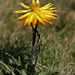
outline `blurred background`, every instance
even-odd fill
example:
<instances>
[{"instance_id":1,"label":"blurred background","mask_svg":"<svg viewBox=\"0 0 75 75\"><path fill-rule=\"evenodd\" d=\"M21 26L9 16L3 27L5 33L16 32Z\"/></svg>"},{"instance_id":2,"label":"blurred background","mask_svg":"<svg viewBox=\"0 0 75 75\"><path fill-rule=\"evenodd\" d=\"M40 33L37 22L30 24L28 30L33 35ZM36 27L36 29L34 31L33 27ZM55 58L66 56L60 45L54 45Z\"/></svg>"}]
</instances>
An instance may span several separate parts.
<instances>
[{"instance_id":1,"label":"blurred background","mask_svg":"<svg viewBox=\"0 0 75 75\"><path fill-rule=\"evenodd\" d=\"M52 72L52 75L56 74L54 75L74 75L75 73L75 41L75 0L40 0L41 4L41 6L45 5L50 2L54 4L54 8L55 6L58 11L57 14L58 14L57 18L59 19L53 22L53 25L51 25L47 23L46 26L42 26L39 22L38 29L38 30L41 36L42 42L42 50L39 56L38 62L37 65L36 71L40 73L39 75L48 75L50 71L51 74ZM31 26L25 26L25 28L23 23L20 24L14 20L20 16L19 14L13 14L12 11L21 9L25 9L24 8L20 6L19 2L22 2L26 4L26 5L30 5L31 4L31 0L0 0L0 60L4 62L9 65L9 64L6 57L6 53L10 54L16 58L21 55L24 54L29 55L30 53L32 41L32 30Z\"/></svg>"}]
</instances>

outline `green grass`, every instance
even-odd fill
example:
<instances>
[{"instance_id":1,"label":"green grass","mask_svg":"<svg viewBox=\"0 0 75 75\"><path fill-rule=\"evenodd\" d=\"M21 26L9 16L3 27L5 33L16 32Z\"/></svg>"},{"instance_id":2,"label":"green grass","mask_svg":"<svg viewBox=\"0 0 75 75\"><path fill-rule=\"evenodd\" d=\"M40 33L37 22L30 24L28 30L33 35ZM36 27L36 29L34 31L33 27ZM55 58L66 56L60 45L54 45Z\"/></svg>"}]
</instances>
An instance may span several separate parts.
<instances>
[{"instance_id":1,"label":"green grass","mask_svg":"<svg viewBox=\"0 0 75 75\"><path fill-rule=\"evenodd\" d=\"M75 1L73 0L49 0L43 0L45 1L40 0L41 2L41 6L47 4L48 2L52 2L59 12L57 13L58 15L58 20L53 23L53 26L51 26L48 22L46 26L42 26L39 22L38 28L39 34L40 32L42 42L42 46L41 53L39 55L38 62L36 68L37 75L74 75L75 73ZM18 22L15 22L15 19L18 18L19 15L13 14L12 11L14 10L23 9L19 4L20 0L5 0L7 1L5 2L2 0L0 2L0 9L1 7L0 14L0 61L2 61L9 66L11 66L10 68L12 69L14 68L14 64L12 67L12 63L11 64L9 60L6 59L9 59L9 56L8 54L10 54L15 58L10 59L13 60L11 59L18 61L21 66L20 62L20 57L23 58L25 58L21 60L24 62L25 62L25 69L27 69L26 66L28 65L27 62L30 58L30 54L32 41L32 30L31 26L23 26L23 22L22 24L18 24ZM21 0L23 2L28 5L31 4L31 0ZM0 74L3 75L4 75L4 68L0 66ZM24 72L23 70L20 72ZM14 60L13 64L15 62ZM36 47L37 49L37 46Z\"/></svg>"}]
</instances>

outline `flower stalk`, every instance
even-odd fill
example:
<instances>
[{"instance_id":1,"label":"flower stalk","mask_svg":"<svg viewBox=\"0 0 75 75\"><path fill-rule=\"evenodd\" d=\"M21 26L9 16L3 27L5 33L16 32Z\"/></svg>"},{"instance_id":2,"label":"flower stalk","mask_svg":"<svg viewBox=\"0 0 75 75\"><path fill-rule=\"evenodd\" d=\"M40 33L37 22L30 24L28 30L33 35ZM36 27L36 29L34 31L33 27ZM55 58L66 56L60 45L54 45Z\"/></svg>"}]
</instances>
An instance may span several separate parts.
<instances>
[{"instance_id":1,"label":"flower stalk","mask_svg":"<svg viewBox=\"0 0 75 75\"><path fill-rule=\"evenodd\" d=\"M37 27L38 23L34 29L32 25L33 31L33 39L32 43L31 56L31 66L34 64L34 62L33 64L34 59L35 47L36 36L37 28Z\"/></svg>"}]
</instances>

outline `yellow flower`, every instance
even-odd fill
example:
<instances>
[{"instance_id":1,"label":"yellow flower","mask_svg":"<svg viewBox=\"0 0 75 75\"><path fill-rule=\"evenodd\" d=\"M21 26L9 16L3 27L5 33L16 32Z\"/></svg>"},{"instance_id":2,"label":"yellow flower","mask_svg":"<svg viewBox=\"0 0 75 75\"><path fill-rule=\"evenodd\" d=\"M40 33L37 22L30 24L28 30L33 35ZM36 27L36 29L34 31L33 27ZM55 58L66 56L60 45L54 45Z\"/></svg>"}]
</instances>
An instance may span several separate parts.
<instances>
[{"instance_id":1,"label":"yellow flower","mask_svg":"<svg viewBox=\"0 0 75 75\"><path fill-rule=\"evenodd\" d=\"M32 2L31 6L28 6L24 4L22 2L19 4L25 8L25 9L29 9L27 10L23 10L13 11L13 13L20 14L24 14L17 19L16 20L16 21L20 20L20 24L22 22L24 22L24 26L27 25L29 26L32 22L33 28L35 28L37 23L39 22L44 25L46 25L45 22L47 22L51 24L52 24L53 19L58 19L54 16L58 16L54 13L58 10L55 10L55 8L50 6L54 6L52 5L54 4L50 3L42 7L40 7L40 3L39 0L37 0L35 3L35 0L32 0Z\"/></svg>"}]
</instances>

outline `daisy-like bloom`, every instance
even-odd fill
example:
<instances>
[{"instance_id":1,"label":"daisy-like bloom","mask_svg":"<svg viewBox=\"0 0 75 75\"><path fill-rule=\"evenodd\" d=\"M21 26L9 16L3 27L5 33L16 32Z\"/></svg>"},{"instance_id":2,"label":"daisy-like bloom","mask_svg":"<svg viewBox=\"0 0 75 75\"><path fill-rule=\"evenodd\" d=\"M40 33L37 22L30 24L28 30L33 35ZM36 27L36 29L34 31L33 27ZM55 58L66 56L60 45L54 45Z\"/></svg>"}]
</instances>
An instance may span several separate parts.
<instances>
[{"instance_id":1,"label":"daisy-like bloom","mask_svg":"<svg viewBox=\"0 0 75 75\"><path fill-rule=\"evenodd\" d=\"M24 8L28 10L23 10L13 11L13 13L20 14L24 14L17 19L16 20L16 21L20 20L20 24L22 22L24 22L24 26L27 25L29 26L32 22L32 25L34 29L36 27L36 23L37 25L39 21L42 25L46 25L45 22L47 22L51 24L53 23L51 22L55 19L58 19L54 16L58 16L54 13L58 10L55 10L55 8L51 6L54 6L52 5L54 4L50 3L42 7L40 7L40 3L39 0L37 0L35 3L35 0L32 0L32 2L31 6L28 6L24 4L21 2L20 5L24 7Z\"/></svg>"}]
</instances>

